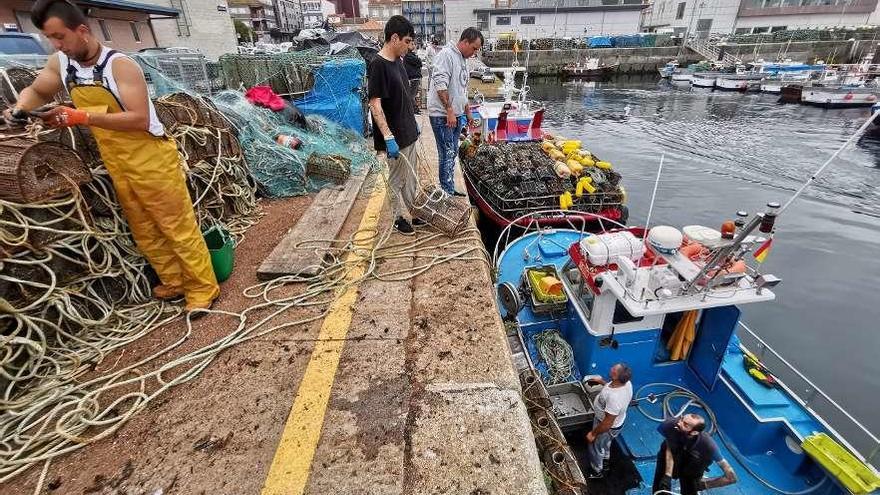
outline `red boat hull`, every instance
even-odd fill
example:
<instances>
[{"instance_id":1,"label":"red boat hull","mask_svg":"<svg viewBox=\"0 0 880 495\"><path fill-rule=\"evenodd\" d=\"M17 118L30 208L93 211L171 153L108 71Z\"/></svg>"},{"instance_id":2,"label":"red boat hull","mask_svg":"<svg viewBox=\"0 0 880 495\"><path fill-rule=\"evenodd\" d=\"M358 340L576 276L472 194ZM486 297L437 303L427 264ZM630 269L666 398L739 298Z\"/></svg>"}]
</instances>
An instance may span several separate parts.
<instances>
[{"instance_id":1,"label":"red boat hull","mask_svg":"<svg viewBox=\"0 0 880 495\"><path fill-rule=\"evenodd\" d=\"M489 219L495 224L502 229L513 223L514 219L507 218L493 208L482 196L464 173L464 181L469 195L476 205L482 215ZM595 214L586 213L580 214L572 211L570 215L563 217L554 217L538 218L537 222L539 226L554 227L569 226L573 219L582 219L588 227L594 224L597 229L601 228L599 220ZM608 207L598 213L601 217L621 223L625 223L627 219L623 217L623 207ZM526 228L533 221L529 220L519 220L516 224ZM580 223L575 220L575 224Z\"/></svg>"}]
</instances>

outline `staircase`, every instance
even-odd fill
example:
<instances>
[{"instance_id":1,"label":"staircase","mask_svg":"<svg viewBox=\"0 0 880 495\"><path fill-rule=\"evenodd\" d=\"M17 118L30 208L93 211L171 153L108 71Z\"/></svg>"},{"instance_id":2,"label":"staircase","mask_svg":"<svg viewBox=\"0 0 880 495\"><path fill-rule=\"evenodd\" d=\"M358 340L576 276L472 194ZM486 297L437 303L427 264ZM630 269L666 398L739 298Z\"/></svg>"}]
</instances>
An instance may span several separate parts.
<instances>
[{"instance_id":1,"label":"staircase","mask_svg":"<svg viewBox=\"0 0 880 495\"><path fill-rule=\"evenodd\" d=\"M717 46L708 42L707 40L694 38L687 41L685 46L710 61L720 61L725 66L735 66L741 64L742 60L730 53L724 53L723 58L719 60L720 50Z\"/></svg>"}]
</instances>

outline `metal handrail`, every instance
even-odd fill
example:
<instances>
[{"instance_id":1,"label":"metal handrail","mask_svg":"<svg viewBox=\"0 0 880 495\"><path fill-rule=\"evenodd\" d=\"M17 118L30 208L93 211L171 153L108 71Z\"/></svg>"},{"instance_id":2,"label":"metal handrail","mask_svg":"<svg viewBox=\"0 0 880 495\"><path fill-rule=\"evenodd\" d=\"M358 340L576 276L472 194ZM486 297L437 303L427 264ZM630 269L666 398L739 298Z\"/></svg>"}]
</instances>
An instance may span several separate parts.
<instances>
[{"instance_id":1,"label":"metal handrail","mask_svg":"<svg viewBox=\"0 0 880 495\"><path fill-rule=\"evenodd\" d=\"M768 349L772 354L811 389L810 397L805 400L799 396L794 391L788 390L807 407L818 396L820 396L841 413L863 432L867 438L871 440L875 445L868 456L862 456L857 450L853 448L856 454L866 462L870 464L880 451L880 439L858 420L854 417L815 384L762 339L752 330L742 322L738 324L744 329L759 343L762 348L759 358L763 357L763 352Z\"/></svg>"}]
</instances>

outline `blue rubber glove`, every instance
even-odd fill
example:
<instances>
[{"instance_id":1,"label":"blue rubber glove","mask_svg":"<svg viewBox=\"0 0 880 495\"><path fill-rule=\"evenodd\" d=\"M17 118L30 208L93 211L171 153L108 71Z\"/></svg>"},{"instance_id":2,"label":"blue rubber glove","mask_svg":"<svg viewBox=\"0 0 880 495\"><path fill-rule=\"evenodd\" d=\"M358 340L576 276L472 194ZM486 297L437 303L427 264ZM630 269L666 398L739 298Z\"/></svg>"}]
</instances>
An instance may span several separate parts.
<instances>
[{"instance_id":1,"label":"blue rubber glove","mask_svg":"<svg viewBox=\"0 0 880 495\"><path fill-rule=\"evenodd\" d=\"M465 128L467 125L467 117L464 115L462 115L458 117L458 124L459 128Z\"/></svg>"},{"instance_id":2,"label":"blue rubber glove","mask_svg":"<svg viewBox=\"0 0 880 495\"><path fill-rule=\"evenodd\" d=\"M392 135L391 137L385 138L385 142L387 151L389 157L395 159L399 157L400 149L395 139Z\"/></svg>"}]
</instances>

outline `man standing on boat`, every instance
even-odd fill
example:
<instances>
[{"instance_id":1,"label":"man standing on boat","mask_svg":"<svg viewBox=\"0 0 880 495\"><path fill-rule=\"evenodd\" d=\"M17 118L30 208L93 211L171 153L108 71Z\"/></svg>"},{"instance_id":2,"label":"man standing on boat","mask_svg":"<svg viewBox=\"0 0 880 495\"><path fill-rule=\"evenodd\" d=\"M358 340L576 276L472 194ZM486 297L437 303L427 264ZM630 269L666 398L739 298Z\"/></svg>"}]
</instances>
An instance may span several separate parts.
<instances>
[{"instance_id":1,"label":"man standing on boat","mask_svg":"<svg viewBox=\"0 0 880 495\"><path fill-rule=\"evenodd\" d=\"M368 92L369 104L374 124L373 134L375 150L380 153L387 152L389 171L389 185L392 198L393 228L403 235L414 235L413 225L423 225L420 219L409 220L418 185L416 175L418 168L416 146L419 130L414 114L413 101L410 95L409 80L402 58L409 51L414 35L414 27L404 16L394 15L386 23L384 29L385 43L369 66Z\"/></svg>"},{"instance_id":2,"label":"man standing on boat","mask_svg":"<svg viewBox=\"0 0 880 495\"><path fill-rule=\"evenodd\" d=\"M471 125L472 119L468 109L467 86L469 78L466 60L474 55L481 48L484 41L483 35L476 28L470 27L463 31L457 43L450 43L440 51L434 59L429 86L427 107L431 125L436 141L439 158L439 178L442 189L450 195L462 196L466 195L454 189L454 167L459 145L459 137L465 124Z\"/></svg>"},{"instance_id":3,"label":"man standing on boat","mask_svg":"<svg viewBox=\"0 0 880 495\"><path fill-rule=\"evenodd\" d=\"M658 427L658 431L665 439L658 452L652 492L665 491L671 492L671 482L673 478L679 479L681 495L695 495L704 490L725 486L736 483L737 477L731 466L721 455L718 447L710 435L705 432L705 419L696 414L686 414L678 418L669 418ZM702 477L712 463L717 461L723 472L723 476L707 479Z\"/></svg>"},{"instance_id":4,"label":"man standing on boat","mask_svg":"<svg viewBox=\"0 0 880 495\"><path fill-rule=\"evenodd\" d=\"M592 377L587 381L604 385L602 389L596 397L593 403L594 418L592 430L586 436L590 466L589 477L593 479L602 477L608 472L612 440L619 434L624 424L628 407L633 395L631 380L633 372L625 363L617 363L610 370L610 383L599 377Z\"/></svg>"}]
</instances>

